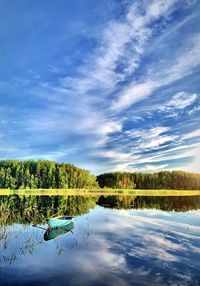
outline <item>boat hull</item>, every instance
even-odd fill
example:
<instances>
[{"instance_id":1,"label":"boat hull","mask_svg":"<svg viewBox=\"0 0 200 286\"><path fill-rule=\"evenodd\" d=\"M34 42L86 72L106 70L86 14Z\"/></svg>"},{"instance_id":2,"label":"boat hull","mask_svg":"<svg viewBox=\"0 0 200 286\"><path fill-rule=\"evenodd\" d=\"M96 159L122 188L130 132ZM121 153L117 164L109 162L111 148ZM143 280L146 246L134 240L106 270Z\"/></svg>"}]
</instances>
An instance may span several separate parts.
<instances>
[{"instance_id":1,"label":"boat hull","mask_svg":"<svg viewBox=\"0 0 200 286\"><path fill-rule=\"evenodd\" d=\"M66 217L66 219L52 218L48 219L47 222L50 228L53 229L51 228L56 228L66 226L72 223L72 217Z\"/></svg>"},{"instance_id":2,"label":"boat hull","mask_svg":"<svg viewBox=\"0 0 200 286\"><path fill-rule=\"evenodd\" d=\"M71 231L74 227L74 225L72 221L67 225L63 226L49 229L48 228L44 234L44 240L46 241L54 239L62 236Z\"/></svg>"}]
</instances>

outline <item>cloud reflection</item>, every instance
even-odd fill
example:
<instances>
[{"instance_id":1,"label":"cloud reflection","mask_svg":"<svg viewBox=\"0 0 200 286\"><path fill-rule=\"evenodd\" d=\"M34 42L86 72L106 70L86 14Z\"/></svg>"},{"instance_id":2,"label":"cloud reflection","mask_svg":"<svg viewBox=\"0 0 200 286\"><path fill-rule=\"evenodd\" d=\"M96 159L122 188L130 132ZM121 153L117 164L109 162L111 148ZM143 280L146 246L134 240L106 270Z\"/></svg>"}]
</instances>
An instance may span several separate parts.
<instances>
[{"instance_id":1,"label":"cloud reflection","mask_svg":"<svg viewBox=\"0 0 200 286\"><path fill-rule=\"evenodd\" d=\"M182 285L197 285L200 280L200 276L198 271L200 255L199 249L200 245L200 226L198 220L198 211L185 213L177 212L167 212L152 210L150 212L145 209L123 211L103 208L98 206L88 214L77 217L75 224L74 233L69 236L64 236L58 239L49 241L42 244L38 244L33 252L20 257L16 263L10 266L4 263L3 268L7 274L14 273L9 276L10 285L19 279L18 275L23 272L23 278L20 285L27 285L28 282L37 283L45 283L52 285L81 285L95 285ZM40 230L33 229L32 233L30 228L21 228L21 243L27 241L28 234L32 236L32 241L40 237ZM13 240L15 230L13 225L9 241L11 250L20 245ZM59 255L59 249L64 249Z\"/></svg>"}]
</instances>

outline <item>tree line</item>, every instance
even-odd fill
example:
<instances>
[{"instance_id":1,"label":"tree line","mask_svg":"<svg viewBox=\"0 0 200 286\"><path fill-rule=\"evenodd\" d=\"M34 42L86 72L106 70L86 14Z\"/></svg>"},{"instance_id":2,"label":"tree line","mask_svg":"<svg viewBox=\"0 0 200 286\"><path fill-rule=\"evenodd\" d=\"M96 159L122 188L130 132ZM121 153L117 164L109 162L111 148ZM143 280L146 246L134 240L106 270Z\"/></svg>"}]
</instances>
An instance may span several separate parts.
<instances>
[{"instance_id":1,"label":"tree line","mask_svg":"<svg viewBox=\"0 0 200 286\"><path fill-rule=\"evenodd\" d=\"M36 161L30 160L25 161L11 160L0 160L0 188L8 188L13 189L26 188L35 189L41 188L45 189L52 188L86 188L97 187L98 185L96 180L96 176L93 175L87 170L75 167L73 164L57 163L53 161L41 160Z\"/></svg>"},{"instance_id":2,"label":"tree line","mask_svg":"<svg viewBox=\"0 0 200 286\"><path fill-rule=\"evenodd\" d=\"M114 172L102 174L96 177L87 170L79 168L70 163L57 163L53 161L41 160L34 161L34 160L21 161L15 160L0 160L0 188L4 188L17 189L21 188L36 189L46 189L53 188L51 189L70 188L102 188L133 189L169 189L200 190L200 174L181 171L164 171L156 173L117 172Z\"/></svg>"},{"instance_id":3,"label":"tree line","mask_svg":"<svg viewBox=\"0 0 200 286\"><path fill-rule=\"evenodd\" d=\"M156 173L144 173L122 172L115 172L102 174L97 176L97 180L101 189L106 187L110 188L141 189L170 189L191 190L200 190L200 174L190 173L192 172L176 171L164 171Z\"/></svg>"}]
</instances>

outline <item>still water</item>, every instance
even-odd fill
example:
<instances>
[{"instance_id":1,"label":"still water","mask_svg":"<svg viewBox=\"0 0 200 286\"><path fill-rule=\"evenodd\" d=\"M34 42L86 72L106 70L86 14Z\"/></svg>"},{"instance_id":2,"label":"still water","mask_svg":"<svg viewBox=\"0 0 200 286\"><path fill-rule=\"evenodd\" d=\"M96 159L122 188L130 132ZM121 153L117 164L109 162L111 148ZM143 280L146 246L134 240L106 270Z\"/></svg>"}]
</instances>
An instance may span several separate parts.
<instances>
[{"instance_id":1,"label":"still water","mask_svg":"<svg viewBox=\"0 0 200 286\"><path fill-rule=\"evenodd\" d=\"M175 197L109 196L96 195L82 196L0 196L0 285L48 285L52 286L73 285L179 285L200 285L200 196ZM46 217L58 212L76 216L74 222L69 227L47 231Z\"/></svg>"}]
</instances>

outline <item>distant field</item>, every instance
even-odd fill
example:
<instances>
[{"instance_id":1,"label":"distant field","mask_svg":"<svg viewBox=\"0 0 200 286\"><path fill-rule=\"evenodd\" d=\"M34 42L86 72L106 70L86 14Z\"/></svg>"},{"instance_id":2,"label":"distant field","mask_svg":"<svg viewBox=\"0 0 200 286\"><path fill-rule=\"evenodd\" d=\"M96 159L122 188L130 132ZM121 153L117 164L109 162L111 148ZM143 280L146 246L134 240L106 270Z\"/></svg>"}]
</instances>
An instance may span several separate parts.
<instances>
[{"instance_id":1,"label":"distant field","mask_svg":"<svg viewBox=\"0 0 200 286\"><path fill-rule=\"evenodd\" d=\"M16 190L4 189L0 189L0 195L11 195L15 194L20 195L32 195L41 196L39 195L48 196L53 196L60 195L58 196L77 195L111 195L121 195L142 196L193 196L200 195L200 190L146 190L132 189L134 190L128 189L112 189L107 188L103 189L22 189Z\"/></svg>"}]
</instances>

